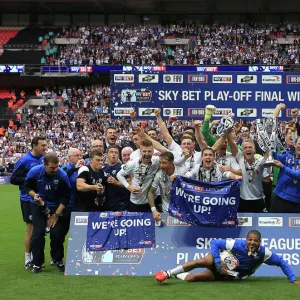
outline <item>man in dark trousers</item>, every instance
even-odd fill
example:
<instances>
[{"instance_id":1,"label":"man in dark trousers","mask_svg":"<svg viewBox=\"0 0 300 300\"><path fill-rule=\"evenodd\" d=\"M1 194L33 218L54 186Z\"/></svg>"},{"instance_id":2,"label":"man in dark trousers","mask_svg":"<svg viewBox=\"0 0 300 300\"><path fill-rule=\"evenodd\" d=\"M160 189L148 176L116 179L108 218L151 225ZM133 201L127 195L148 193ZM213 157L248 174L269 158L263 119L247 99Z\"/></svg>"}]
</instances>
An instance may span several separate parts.
<instances>
[{"instance_id":1,"label":"man in dark trousers","mask_svg":"<svg viewBox=\"0 0 300 300\"><path fill-rule=\"evenodd\" d=\"M47 145L46 138L41 136L37 136L32 139L31 144L32 150L18 160L13 171L10 181L11 184L19 186L20 194L20 198L21 208L23 219L26 224L26 233L24 238L25 256L25 269L31 269L32 265L31 258L31 240L33 227L32 224L31 208L30 203L31 197L25 192L24 187L24 183L27 175L31 168L35 166L43 164L43 157L45 154L47 149Z\"/></svg>"},{"instance_id":2,"label":"man in dark trousers","mask_svg":"<svg viewBox=\"0 0 300 300\"><path fill-rule=\"evenodd\" d=\"M64 272L65 267L63 263L64 251L64 245L65 231L63 227L64 222L61 220L63 210L68 203L70 198L70 184L68 176L63 170L59 168L59 159L55 153L47 153L44 158L44 165L37 166L31 169L26 177L25 186L25 190L31 197L31 207L33 228L32 239L32 248L33 260L32 273L40 273L42 270L42 265L44 261L45 233L50 232L50 245L51 249L50 252L52 259L56 261L59 271Z\"/></svg>"}]
</instances>

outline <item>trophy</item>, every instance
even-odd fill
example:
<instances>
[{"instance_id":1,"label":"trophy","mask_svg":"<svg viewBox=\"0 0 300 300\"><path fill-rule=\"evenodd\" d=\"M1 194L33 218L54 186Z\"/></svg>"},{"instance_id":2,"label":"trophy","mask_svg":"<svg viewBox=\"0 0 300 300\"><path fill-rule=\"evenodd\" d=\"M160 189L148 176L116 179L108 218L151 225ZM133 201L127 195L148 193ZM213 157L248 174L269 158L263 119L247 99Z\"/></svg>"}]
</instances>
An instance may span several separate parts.
<instances>
[{"instance_id":1,"label":"trophy","mask_svg":"<svg viewBox=\"0 0 300 300\"><path fill-rule=\"evenodd\" d=\"M261 123L261 120L257 120L257 124L258 138L257 142L263 151L268 152L268 156L264 164L264 167L270 167L274 165L274 163L273 152L276 151L277 133L277 118L273 117L274 118L264 118Z\"/></svg>"},{"instance_id":2,"label":"trophy","mask_svg":"<svg viewBox=\"0 0 300 300\"><path fill-rule=\"evenodd\" d=\"M233 121L234 114L231 113L227 116L222 118L219 123L217 127L217 128L216 132L218 136L225 136L228 131L232 128L233 128L234 124L234 119Z\"/></svg>"}]
</instances>

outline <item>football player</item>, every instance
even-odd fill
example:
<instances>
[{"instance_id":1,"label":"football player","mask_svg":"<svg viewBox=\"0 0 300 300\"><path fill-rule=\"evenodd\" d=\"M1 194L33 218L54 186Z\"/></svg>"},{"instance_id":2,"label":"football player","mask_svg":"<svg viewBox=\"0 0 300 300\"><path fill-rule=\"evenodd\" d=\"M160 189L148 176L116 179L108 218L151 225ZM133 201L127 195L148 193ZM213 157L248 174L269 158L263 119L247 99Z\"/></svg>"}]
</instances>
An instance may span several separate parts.
<instances>
[{"instance_id":1,"label":"football player","mask_svg":"<svg viewBox=\"0 0 300 300\"><path fill-rule=\"evenodd\" d=\"M160 271L155 274L154 277L158 283L161 283L167 279L172 278L177 278L182 280L191 282L204 281L217 281L232 280L236 278L240 279L244 279L251 275L264 263L268 265L276 266L280 267L291 283L300 285L300 281L297 281L289 265L280 257L277 254L273 253L267 248L261 245L261 235L259 231L253 230L248 233L246 240L222 239L213 240L210 244L211 249L211 253L203 258L185 263L167 271ZM230 251L231 255L227 261L221 259L220 254L224 251ZM196 268L206 268L206 270L202 272L194 274L188 272ZM232 270L234 270L236 274L233 276Z\"/></svg>"}]
</instances>

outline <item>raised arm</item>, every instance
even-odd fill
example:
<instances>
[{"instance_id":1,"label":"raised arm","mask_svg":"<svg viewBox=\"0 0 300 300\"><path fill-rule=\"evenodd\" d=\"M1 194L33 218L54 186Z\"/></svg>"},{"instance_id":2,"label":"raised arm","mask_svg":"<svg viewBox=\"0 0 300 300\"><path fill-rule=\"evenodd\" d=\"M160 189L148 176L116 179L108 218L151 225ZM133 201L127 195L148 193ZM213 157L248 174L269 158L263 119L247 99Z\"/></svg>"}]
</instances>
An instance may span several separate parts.
<instances>
[{"instance_id":1,"label":"raised arm","mask_svg":"<svg viewBox=\"0 0 300 300\"><path fill-rule=\"evenodd\" d=\"M238 148L234 140L231 129L230 131L228 131L225 137L227 137L228 143L230 147L232 155L235 157L236 156L238 152Z\"/></svg>"},{"instance_id":2,"label":"raised arm","mask_svg":"<svg viewBox=\"0 0 300 300\"><path fill-rule=\"evenodd\" d=\"M160 115L161 110L159 109L155 109L155 113L160 130L161 130L162 136L164 140L168 145L168 147L170 147L172 143L173 139L169 132L169 131Z\"/></svg>"},{"instance_id":3,"label":"raised arm","mask_svg":"<svg viewBox=\"0 0 300 300\"><path fill-rule=\"evenodd\" d=\"M201 127L201 121L197 120L194 121L195 129L195 134L196 140L199 145L201 150L207 147L208 146L201 132L200 125Z\"/></svg>"},{"instance_id":4,"label":"raised arm","mask_svg":"<svg viewBox=\"0 0 300 300\"><path fill-rule=\"evenodd\" d=\"M138 134L142 139L151 141L154 148L155 149L160 152L162 153L168 151L168 149L160 144L159 142L154 140L149 136L139 127L135 127L134 130L134 131L138 133Z\"/></svg>"}]
</instances>

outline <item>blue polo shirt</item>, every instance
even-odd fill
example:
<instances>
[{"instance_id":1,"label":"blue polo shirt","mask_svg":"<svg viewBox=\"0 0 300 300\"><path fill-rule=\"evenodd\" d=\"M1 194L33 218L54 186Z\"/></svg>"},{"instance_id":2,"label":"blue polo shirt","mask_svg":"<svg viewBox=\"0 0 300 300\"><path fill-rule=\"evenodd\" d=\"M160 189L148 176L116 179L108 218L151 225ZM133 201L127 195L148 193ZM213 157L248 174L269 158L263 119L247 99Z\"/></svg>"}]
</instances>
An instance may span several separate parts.
<instances>
[{"instance_id":1,"label":"blue polo shirt","mask_svg":"<svg viewBox=\"0 0 300 300\"><path fill-rule=\"evenodd\" d=\"M17 161L10 179L10 183L14 185L18 185L19 186L20 194L20 199L23 201L27 202L31 200L31 196L30 196L25 192L24 185L25 180L28 173L32 168L38 165L43 165L43 159L44 157L33 156L31 152L29 150L29 152Z\"/></svg>"},{"instance_id":2,"label":"blue polo shirt","mask_svg":"<svg viewBox=\"0 0 300 300\"><path fill-rule=\"evenodd\" d=\"M51 176L45 173L45 165L41 165L35 167L30 170L27 176L25 185L28 191L32 189L39 194L43 201L50 207L59 206L60 203L67 205L70 199L70 194L71 190L70 183L69 179L66 173L59 167L55 175ZM30 199L31 203L35 203L34 199L31 196Z\"/></svg>"}]
</instances>

